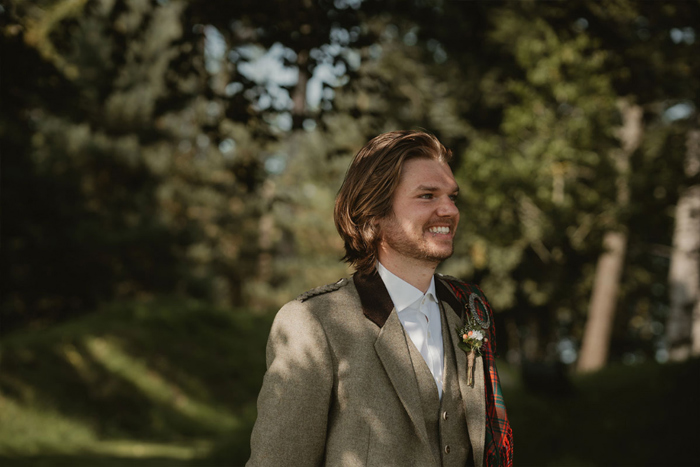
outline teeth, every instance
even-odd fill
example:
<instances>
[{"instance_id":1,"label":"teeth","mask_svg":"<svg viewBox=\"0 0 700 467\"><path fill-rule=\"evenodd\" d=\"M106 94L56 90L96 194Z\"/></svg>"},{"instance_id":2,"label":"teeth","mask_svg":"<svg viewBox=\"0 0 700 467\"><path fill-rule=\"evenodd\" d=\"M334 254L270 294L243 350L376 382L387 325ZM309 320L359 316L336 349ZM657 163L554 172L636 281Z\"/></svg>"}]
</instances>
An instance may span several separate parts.
<instances>
[{"instance_id":1,"label":"teeth","mask_svg":"<svg viewBox=\"0 0 700 467\"><path fill-rule=\"evenodd\" d=\"M431 227L429 230L429 232L433 233L444 234L449 234L450 230L450 228L448 227Z\"/></svg>"}]
</instances>

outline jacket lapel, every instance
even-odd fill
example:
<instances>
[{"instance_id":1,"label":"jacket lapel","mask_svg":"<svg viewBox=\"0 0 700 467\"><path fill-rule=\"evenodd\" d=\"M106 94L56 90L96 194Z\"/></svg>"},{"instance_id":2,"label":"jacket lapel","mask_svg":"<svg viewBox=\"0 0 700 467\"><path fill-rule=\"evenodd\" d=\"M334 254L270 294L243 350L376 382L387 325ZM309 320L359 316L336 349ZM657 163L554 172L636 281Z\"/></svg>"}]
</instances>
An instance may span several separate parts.
<instances>
[{"instance_id":1,"label":"jacket lapel","mask_svg":"<svg viewBox=\"0 0 700 467\"><path fill-rule=\"evenodd\" d=\"M380 276L376 271L367 275L361 275L357 272L352 278L359 296L365 317L381 328L382 328L392 312L394 307L390 296Z\"/></svg>"},{"instance_id":2,"label":"jacket lapel","mask_svg":"<svg viewBox=\"0 0 700 467\"><path fill-rule=\"evenodd\" d=\"M387 290L377 272L373 274L361 276L357 273L353 278L362 306L364 315L381 328L375 343L375 350L399 398L415 427L419 437L427 446L429 443L425 421L422 414L422 407L418 385L411 361L405 333Z\"/></svg>"},{"instance_id":3,"label":"jacket lapel","mask_svg":"<svg viewBox=\"0 0 700 467\"><path fill-rule=\"evenodd\" d=\"M413 369L405 336L402 325L396 313L391 314L382 328L375 343L375 349L398 396L415 427L420 439L428 445L428 439L425 421L423 417L419 389Z\"/></svg>"},{"instance_id":4,"label":"jacket lapel","mask_svg":"<svg viewBox=\"0 0 700 467\"><path fill-rule=\"evenodd\" d=\"M444 309L448 328L457 366L459 387L463 399L469 435L471 442L475 465L483 465L485 439L486 419L485 393L483 361L481 355L475 360L474 387L470 387L467 383L467 357L465 352L459 348L460 339L455 329L463 327L463 311L463 306L442 282L436 276L436 293L440 302Z\"/></svg>"}]
</instances>

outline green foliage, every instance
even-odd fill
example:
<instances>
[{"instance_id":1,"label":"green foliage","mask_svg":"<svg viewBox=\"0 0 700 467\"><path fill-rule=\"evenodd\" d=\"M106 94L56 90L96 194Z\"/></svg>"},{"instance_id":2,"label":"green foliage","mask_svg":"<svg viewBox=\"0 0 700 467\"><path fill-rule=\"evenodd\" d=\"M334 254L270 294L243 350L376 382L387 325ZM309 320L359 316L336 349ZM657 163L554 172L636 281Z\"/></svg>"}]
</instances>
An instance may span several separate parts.
<instances>
[{"instance_id":1,"label":"green foliage","mask_svg":"<svg viewBox=\"0 0 700 467\"><path fill-rule=\"evenodd\" d=\"M253 292L257 306L279 306L308 289L337 280L348 275L350 271L340 260L344 254L342 242L335 229L333 218L334 201L349 162L350 151L361 142L357 135L352 134L350 121L344 129L345 137L335 137L329 128L328 133L314 132L298 132L290 136L279 147L278 157L284 157L288 164L283 173L269 180L279 194L273 208L277 241L274 265L273 280L265 284L256 284L258 288ZM329 116L325 119L332 125L333 118Z\"/></svg>"},{"instance_id":2,"label":"green foliage","mask_svg":"<svg viewBox=\"0 0 700 467\"><path fill-rule=\"evenodd\" d=\"M641 313L645 329L656 329L637 344L653 354L651 342L659 339L659 320L663 321L663 297L657 294L649 303L649 288L664 287L667 263L661 245L670 245L672 193L677 191L664 181L684 179L680 172L683 149L663 135L682 132L685 124L671 123L663 114L679 88L660 96L658 89L682 80L683 95L690 100L699 81L678 71L691 44L674 44L669 38L700 12L697 3L690 2L676 9L657 4L617 1L616 8L600 9L593 1L568 4L510 2L481 12L491 26L484 34L483 54L475 61L476 52L452 48L445 66L459 66L462 76L469 76L473 67L490 61L478 84L482 97L477 105L463 106L463 118L473 126L455 172L462 188L461 207L463 214L455 257L443 266L449 274L473 278L480 283L498 311L514 310L512 317L521 327L521 335L541 335L539 358L551 351L545 351L546 343L568 334L576 339L585 316L592 283L592 267L601 252L601 234L609 228L625 228L630 232L629 261L623 280L620 318L616 327L615 352L628 352L632 345L626 330L632 319L639 326ZM630 204L621 210L617 202L617 169L612 161L619 145L619 100L628 99L646 106L647 132L641 149L632 156L629 180L632 192ZM658 85L647 83L648 74L659 67L669 71ZM452 18L464 14L460 5L444 6ZM634 67L635 74L621 74L621 67ZM648 221L653 211L653 227Z\"/></svg>"},{"instance_id":3,"label":"green foliage","mask_svg":"<svg viewBox=\"0 0 700 467\"><path fill-rule=\"evenodd\" d=\"M226 118L227 107L221 99L207 97L207 73L202 64L201 36L193 31L183 2L125 2L94 1L47 4L44 9L23 1L6 13L9 59L23 65L21 80L3 66L7 112L0 123L0 131L9 138L12 157L6 159L3 190L18 200L4 209L6 245L3 249L3 310L5 330L30 322L50 322L91 308L104 299L176 291L222 303L242 303L242 279L253 264L257 244L251 241L260 209L255 196L262 179L258 154L265 142L249 136L255 125L246 126ZM221 151L219 141L237 141L237 146Z\"/></svg>"}]
</instances>

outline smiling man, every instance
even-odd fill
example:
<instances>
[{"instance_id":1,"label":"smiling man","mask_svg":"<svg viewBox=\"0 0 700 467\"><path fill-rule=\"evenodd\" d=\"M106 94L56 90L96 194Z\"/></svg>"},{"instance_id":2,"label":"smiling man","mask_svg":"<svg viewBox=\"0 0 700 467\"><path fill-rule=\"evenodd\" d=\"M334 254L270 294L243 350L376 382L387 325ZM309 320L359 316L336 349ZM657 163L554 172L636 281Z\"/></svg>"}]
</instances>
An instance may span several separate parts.
<instances>
[{"instance_id":1,"label":"smiling man","mask_svg":"<svg viewBox=\"0 0 700 467\"><path fill-rule=\"evenodd\" d=\"M434 272L438 265L453 254L453 240L461 216L455 204L459 190L449 165L451 154L433 135L416 131L399 131L378 135L356 154L337 197L334 215L336 226L345 244L345 258L357 271L349 278L306 292L280 309L273 324L267 346L267 370L258 401L258 416L251 439L251 457L248 466L466 466L512 466L512 434L505 411L494 361L495 339L491 310L479 287Z\"/></svg>"}]
</instances>

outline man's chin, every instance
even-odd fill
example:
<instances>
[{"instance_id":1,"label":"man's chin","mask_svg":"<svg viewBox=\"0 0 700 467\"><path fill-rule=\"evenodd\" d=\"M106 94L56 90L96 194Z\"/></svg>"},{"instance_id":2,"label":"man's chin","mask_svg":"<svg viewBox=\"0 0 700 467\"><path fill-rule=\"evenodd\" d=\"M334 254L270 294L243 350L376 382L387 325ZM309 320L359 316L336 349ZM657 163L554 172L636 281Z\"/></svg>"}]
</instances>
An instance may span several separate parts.
<instances>
[{"instance_id":1,"label":"man's chin","mask_svg":"<svg viewBox=\"0 0 700 467\"><path fill-rule=\"evenodd\" d=\"M450 258L453 254L453 250L451 247L449 250L437 251L431 251L426 255L426 259L432 262L441 262Z\"/></svg>"},{"instance_id":2,"label":"man's chin","mask_svg":"<svg viewBox=\"0 0 700 467\"><path fill-rule=\"evenodd\" d=\"M445 259L449 258L453 254L454 248L453 243L450 239L450 241L446 241L431 245L428 250L431 256L437 257L441 257Z\"/></svg>"}]
</instances>

